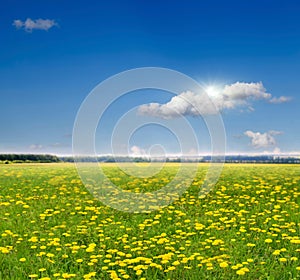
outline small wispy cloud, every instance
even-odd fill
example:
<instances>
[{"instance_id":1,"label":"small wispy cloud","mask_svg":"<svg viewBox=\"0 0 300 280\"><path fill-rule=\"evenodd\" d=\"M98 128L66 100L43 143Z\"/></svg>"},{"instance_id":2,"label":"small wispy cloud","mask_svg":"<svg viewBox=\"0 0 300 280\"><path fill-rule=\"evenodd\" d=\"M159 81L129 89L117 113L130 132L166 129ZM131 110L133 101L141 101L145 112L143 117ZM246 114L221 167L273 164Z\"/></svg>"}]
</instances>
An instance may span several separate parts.
<instances>
[{"instance_id":1,"label":"small wispy cloud","mask_svg":"<svg viewBox=\"0 0 300 280\"><path fill-rule=\"evenodd\" d=\"M277 155L281 154L281 149L279 147L275 147L273 151L273 154Z\"/></svg>"},{"instance_id":2,"label":"small wispy cloud","mask_svg":"<svg viewBox=\"0 0 300 280\"><path fill-rule=\"evenodd\" d=\"M39 144L33 144L29 146L29 149L34 151L43 149L45 147L43 145Z\"/></svg>"},{"instance_id":3,"label":"small wispy cloud","mask_svg":"<svg viewBox=\"0 0 300 280\"><path fill-rule=\"evenodd\" d=\"M69 146L71 145L62 143L58 142L55 142L57 143L45 144L46 145L38 144L31 144L28 148L30 149L28 150L35 151L42 151L40 150L46 151L53 148L62 148L71 147Z\"/></svg>"},{"instance_id":4,"label":"small wispy cloud","mask_svg":"<svg viewBox=\"0 0 300 280\"><path fill-rule=\"evenodd\" d=\"M207 93L211 100L207 100L206 96L202 93L195 93L191 91L187 91L175 96L168 102L164 104L154 103L141 105L138 109L138 113L141 115L148 115L168 119L183 116L188 116L207 115L214 114L219 111L230 110L246 107L248 111L253 111L252 102L260 100L264 100L270 103L282 103L287 102L291 99L288 97L282 96L278 98L272 96L272 94L268 93L262 83L263 82L253 83L237 82L233 84L226 85L222 88L212 93L208 91Z\"/></svg>"},{"instance_id":5,"label":"small wispy cloud","mask_svg":"<svg viewBox=\"0 0 300 280\"><path fill-rule=\"evenodd\" d=\"M27 32L31 32L34 30L44 30L46 31L55 26L58 26L57 22L55 20L47 19L38 19L34 20L30 18L28 18L24 21L23 21L19 19L14 20L13 25L18 29L23 29Z\"/></svg>"},{"instance_id":6,"label":"small wispy cloud","mask_svg":"<svg viewBox=\"0 0 300 280\"><path fill-rule=\"evenodd\" d=\"M275 104L279 104L284 103L291 101L292 98L290 97L285 96L281 96L278 98L274 97L269 100L269 103Z\"/></svg>"},{"instance_id":7,"label":"small wispy cloud","mask_svg":"<svg viewBox=\"0 0 300 280\"><path fill-rule=\"evenodd\" d=\"M67 133L62 136L65 138L72 138L72 133Z\"/></svg>"},{"instance_id":8,"label":"small wispy cloud","mask_svg":"<svg viewBox=\"0 0 300 280\"><path fill-rule=\"evenodd\" d=\"M265 133L250 131L252 130L247 130L249 131L245 131L244 134L245 135L251 139L251 145L255 148L266 148L273 147L277 144L274 136L282 134L282 132L278 131L270 130L272 131L264 132Z\"/></svg>"},{"instance_id":9,"label":"small wispy cloud","mask_svg":"<svg viewBox=\"0 0 300 280\"><path fill-rule=\"evenodd\" d=\"M54 143L47 145L52 148L58 148L65 147L69 147L69 145L67 144L62 143L58 142Z\"/></svg>"}]
</instances>

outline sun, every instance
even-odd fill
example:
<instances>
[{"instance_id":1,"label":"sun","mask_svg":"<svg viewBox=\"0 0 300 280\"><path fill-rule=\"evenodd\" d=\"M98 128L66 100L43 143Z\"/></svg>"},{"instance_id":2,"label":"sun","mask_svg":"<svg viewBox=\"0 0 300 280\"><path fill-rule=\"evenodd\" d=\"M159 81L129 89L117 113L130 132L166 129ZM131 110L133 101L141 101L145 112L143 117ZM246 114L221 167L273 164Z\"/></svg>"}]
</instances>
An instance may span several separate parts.
<instances>
[{"instance_id":1,"label":"sun","mask_svg":"<svg viewBox=\"0 0 300 280\"><path fill-rule=\"evenodd\" d=\"M220 90L217 86L213 85L209 85L211 86L208 86L204 89L206 93L207 93L209 97L215 97L219 95L220 94Z\"/></svg>"}]
</instances>

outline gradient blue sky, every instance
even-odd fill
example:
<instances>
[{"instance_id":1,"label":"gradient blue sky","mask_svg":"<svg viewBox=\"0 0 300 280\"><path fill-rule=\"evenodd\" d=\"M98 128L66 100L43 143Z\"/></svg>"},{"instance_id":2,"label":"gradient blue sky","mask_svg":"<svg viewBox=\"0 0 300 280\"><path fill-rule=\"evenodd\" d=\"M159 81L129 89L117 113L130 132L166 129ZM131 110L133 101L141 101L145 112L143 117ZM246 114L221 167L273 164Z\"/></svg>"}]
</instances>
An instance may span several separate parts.
<instances>
[{"instance_id":1,"label":"gradient blue sky","mask_svg":"<svg viewBox=\"0 0 300 280\"><path fill-rule=\"evenodd\" d=\"M270 152L293 153L300 152L300 103L299 99L300 73L300 3L291 0L283 1L213 1L105 1L16 1L1 1L0 18L0 152L71 154L72 130L75 117L80 105L89 92L100 82L118 72L137 67L153 66L170 68L185 73L203 84L221 87L239 82L250 83L262 82L268 93L274 97L287 96L292 98L289 102L274 104L261 100L253 101L251 112L245 108L237 108L222 112L227 136L227 153L253 153ZM105 129L98 132L98 153L110 153L109 138L111 129L120 115L133 106L151 102L166 103L173 97L169 94L153 90L144 100L139 94L132 94L116 103L107 113L103 121ZM130 145L146 150L153 144L165 145L168 153L178 153L178 148L171 139L171 134L156 127L149 127L144 131L137 132L130 141ZM27 19L51 19L57 24L47 30L17 28L13 24L16 19L23 22ZM198 131L202 153L209 151L209 138L193 117L188 117ZM258 141L265 137L271 141L257 146L246 131L257 133Z\"/></svg>"}]
</instances>

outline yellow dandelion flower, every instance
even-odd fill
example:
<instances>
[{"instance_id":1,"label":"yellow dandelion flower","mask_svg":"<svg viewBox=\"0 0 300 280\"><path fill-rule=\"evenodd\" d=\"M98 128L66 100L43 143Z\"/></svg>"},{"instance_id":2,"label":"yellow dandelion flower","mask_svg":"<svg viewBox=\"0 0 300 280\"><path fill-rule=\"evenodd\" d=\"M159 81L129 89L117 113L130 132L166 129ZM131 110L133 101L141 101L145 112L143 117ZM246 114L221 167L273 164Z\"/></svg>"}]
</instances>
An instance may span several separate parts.
<instances>
[{"instance_id":1,"label":"yellow dandelion flower","mask_svg":"<svg viewBox=\"0 0 300 280\"><path fill-rule=\"evenodd\" d=\"M228 263L226 262L223 262L219 263L219 265L221 268L225 268L228 267Z\"/></svg>"},{"instance_id":2,"label":"yellow dandelion flower","mask_svg":"<svg viewBox=\"0 0 300 280\"><path fill-rule=\"evenodd\" d=\"M236 274L241 275L245 275L246 272L245 271L241 269L242 270L238 270L237 269Z\"/></svg>"},{"instance_id":3,"label":"yellow dandelion flower","mask_svg":"<svg viewBox=\"0 0 300 280\"><path fill-rule=\"evenodd\" d=\"M138 276L142 274L143 272L144 271L140 269L136 271L136 275Z\"/></svg>"},{"instance_id":4,"label":"yellow dandelion flower","mask_svg":"<svg viewBox=\"0 0 300 280\"><path fill-rule=\"evenodd\" d=\"M276 250L271 254L276 255L280 255L281 251L280 250Z\"/></svg>"},{"instance_id":5,"label":"yellow dandelion flower","mask_svg":"<svg viewBox=\"0 0 300 280\"><path fill-rule=\"evenodd\" d=\"M249 269L246 267L240 269L243 270L245 272L249 272Z\"/></svg>"},{"instance_id":6,"label":"yellow dandelion flower","mask_svg":"<svg viewBox=\"0 0 300 280\"><path fill-rule=\"evenodd\" d=\"M180 265L180 262L178 260L175 261L171 264L175 266Z\"/></svg>"}]
</instances>

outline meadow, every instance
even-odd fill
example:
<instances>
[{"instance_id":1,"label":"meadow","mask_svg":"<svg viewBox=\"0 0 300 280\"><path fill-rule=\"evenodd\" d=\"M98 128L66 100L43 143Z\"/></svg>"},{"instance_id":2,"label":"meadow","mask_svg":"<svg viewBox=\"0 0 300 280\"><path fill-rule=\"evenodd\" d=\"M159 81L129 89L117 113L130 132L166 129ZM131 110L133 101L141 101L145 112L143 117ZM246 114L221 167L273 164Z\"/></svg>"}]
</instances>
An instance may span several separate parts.
<instances>
[{"instance_id":1,"label":"meadow","mask_svg":"<svg viewBox=\"0 0 300 280\"><path fill-rule=\"evenodd\" d=\"M6 280L35 279L183 279L300 279L300 165L254 164L226 164L217 184L211 192L204 197L198 197L199 188L203 182L207 164L199 164L196 177L186 192L172 204L154 212L138 214L117 211L103 204L92 196L83 185L73 164L53 163L55 164L16 164L0 165L0 279ZM112 182L128 191L137 192L158 189L172 179L177 169L176 164L169 164L155 176L148 178L133 178L124 174L115 164L108 164L103 167Z\"/></svg>"}]
</instances>

